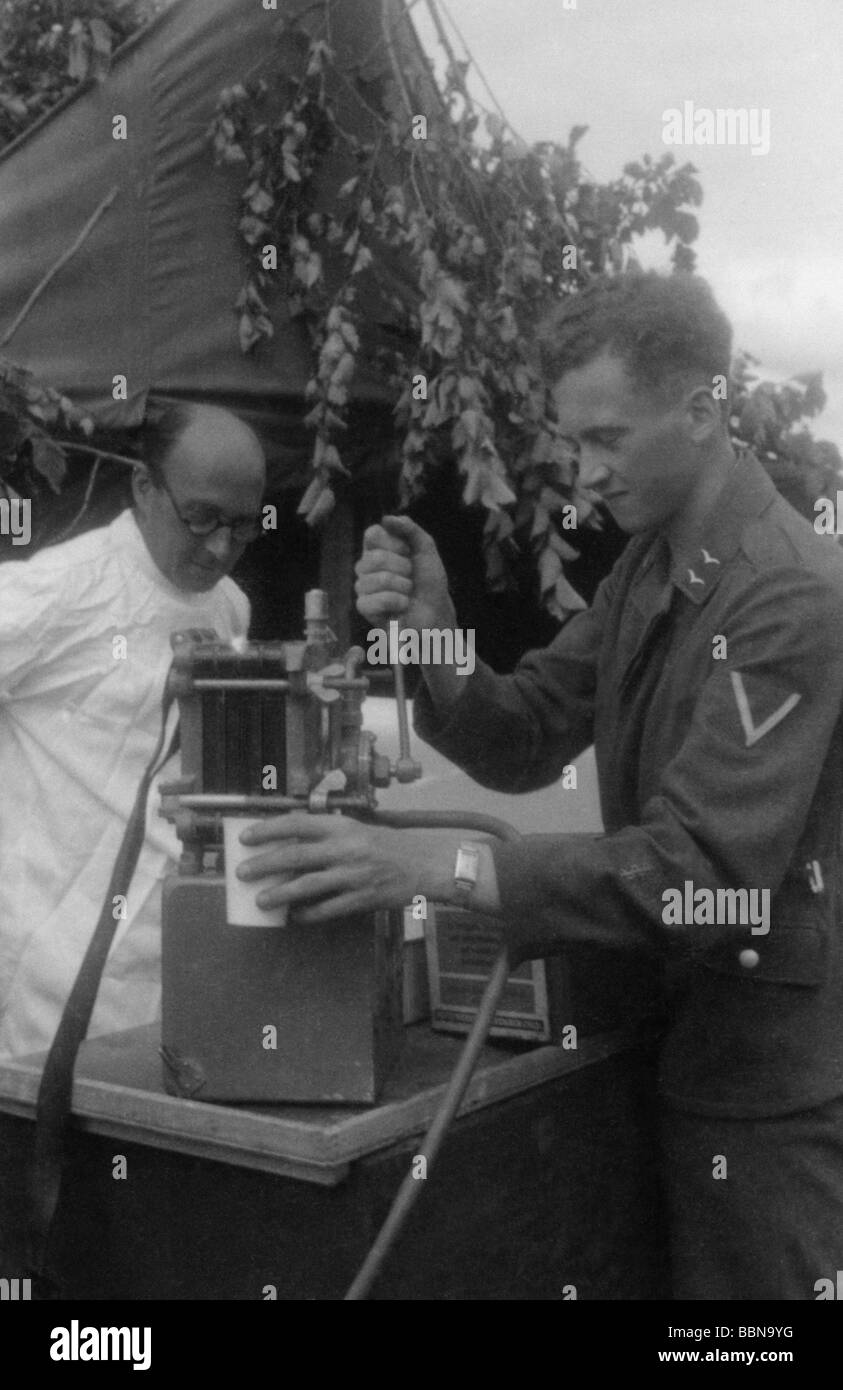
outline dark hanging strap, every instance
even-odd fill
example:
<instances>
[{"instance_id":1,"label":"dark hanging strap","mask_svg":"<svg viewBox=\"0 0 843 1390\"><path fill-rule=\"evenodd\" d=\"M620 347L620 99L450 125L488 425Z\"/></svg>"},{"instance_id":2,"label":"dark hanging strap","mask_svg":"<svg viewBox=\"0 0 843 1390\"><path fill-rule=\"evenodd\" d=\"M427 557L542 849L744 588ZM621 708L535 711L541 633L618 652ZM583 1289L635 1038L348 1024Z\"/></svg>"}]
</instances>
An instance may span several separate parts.
<instances>
[{"instance_id":1,"label":"dark hanging strap","mask_svg":"<svg viewBox=\"0 0 843 1390\"><path fill-rule=\"evenodd\" d=\"M86 1035L117 924L113 909L115 897L127 895L144 840L147 803L151 782L178 747L179 731L177 726L163 756L168 716L173 701L168 682L163 696L161 730L155 751L143 775L113 869L100 915L67 1002L44 1066L37 1099L34 1157L31 1179L30 1261L36 1297L58 1297L60 1290L47 1271L48 1247L60 1194L65 1154L65 1141L71 1108L74 1071L78 1051Z\"/></svg>"}]
</instances>

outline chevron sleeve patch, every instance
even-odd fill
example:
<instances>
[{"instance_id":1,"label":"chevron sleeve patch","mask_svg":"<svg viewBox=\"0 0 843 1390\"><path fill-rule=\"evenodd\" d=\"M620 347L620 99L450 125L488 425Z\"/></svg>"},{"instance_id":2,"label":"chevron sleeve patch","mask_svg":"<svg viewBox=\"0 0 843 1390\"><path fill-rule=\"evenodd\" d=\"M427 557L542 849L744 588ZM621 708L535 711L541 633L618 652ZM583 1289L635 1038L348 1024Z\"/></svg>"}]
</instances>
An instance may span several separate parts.
<instances>
[{"instance_id":1,"label":"chevron sleeve patch","mask_svg":"<svg viewBox=\"0 0 843 1390\"><path fill-rule=\"evenodd\" d=\"M769 678L732 671L730 676L747 748L753 746L781 723L791 712L802 698L799 692L790 692L781 683Z\"/></svg>"}]
</instances>

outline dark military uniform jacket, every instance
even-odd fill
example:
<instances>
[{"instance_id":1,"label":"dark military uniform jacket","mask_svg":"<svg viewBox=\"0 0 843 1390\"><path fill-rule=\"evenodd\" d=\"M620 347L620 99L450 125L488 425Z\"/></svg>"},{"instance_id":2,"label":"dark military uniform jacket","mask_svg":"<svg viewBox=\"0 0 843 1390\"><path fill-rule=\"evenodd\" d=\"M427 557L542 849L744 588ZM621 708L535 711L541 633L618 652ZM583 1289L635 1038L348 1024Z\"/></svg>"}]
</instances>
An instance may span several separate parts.
<instances>
[{"instance_id":1,"label":"dark military uniform jacket","mask_svg":"<svg viewBox=\"0 0 843 1390\"><path fill-rule=\"evenodd\" d=\"M480 662L453 708L436 713L425 690L416 698L418 733L489 788L517 793L548 785L593 741L596 752L605 834L533 836L493 849L508 938L517 954L545 955L561 942L581 941L651 959L661 975L667 1022L660 1049L660 1091L671 1102L700 1114L763 1116L805 1109L843 1092L843 908L841 900L841 804L843 793L843 554L782 500L757 460L741 460L692 546L674 556L663 537L651 531L632 539L587 611L572 618L545 650L529 653L510 676L497 676ZM769 892L769 929L765 932L723 909L716 922L666 912L667 889L686 897L700 890L742 889Z\"/></svg>"}]
</instances>

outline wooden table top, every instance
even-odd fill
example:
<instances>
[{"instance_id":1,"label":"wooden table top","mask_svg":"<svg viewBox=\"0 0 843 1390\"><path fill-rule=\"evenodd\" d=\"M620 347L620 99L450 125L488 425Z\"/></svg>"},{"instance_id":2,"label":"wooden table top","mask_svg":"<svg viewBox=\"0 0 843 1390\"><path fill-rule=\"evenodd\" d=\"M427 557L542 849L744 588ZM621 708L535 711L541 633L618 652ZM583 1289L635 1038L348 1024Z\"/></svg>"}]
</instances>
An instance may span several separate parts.
<instances>
[{"instance_id":1,"label":"wooden table top","mask_svg":"<svg viewBox=\"0 0 843 1390\"><path fill-rule=\"evenodd\" d=\"M385 1088L381 1103L372 1107L300 1105L238 1105L209 1103L172 1096L164 1090L157 1024L90 1040L80 1050L73 1093L75 1123L88 1132L331 1186L343 1180L353 1160L425 1131L434 1114L465 1039L434 1033L426 1023L407 1027L402 1055ZM467 1114L601 1061L635 1044L634 1031L626 1030L580 1039L577 1051L555 1046L528 1047L509 1043L492 1043L483 1050L459 1114ZM33 1119L43 1056L0 1060L0 1112Z\"/></svg>"}]
</instances>

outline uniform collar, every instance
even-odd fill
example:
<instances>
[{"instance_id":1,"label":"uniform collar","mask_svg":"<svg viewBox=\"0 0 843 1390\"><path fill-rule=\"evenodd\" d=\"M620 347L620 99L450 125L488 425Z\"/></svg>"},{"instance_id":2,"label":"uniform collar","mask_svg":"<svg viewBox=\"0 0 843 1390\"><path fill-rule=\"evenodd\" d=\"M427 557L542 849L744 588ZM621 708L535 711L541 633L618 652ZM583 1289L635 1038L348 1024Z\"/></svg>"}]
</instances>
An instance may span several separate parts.
<instances>
[{"instance_id":1,"label":"uniform collar","mask_svg":"<svg viewBox=\"0 0 843 1390\"><path fill-rule=\"evenodd\" d=\"M740 457L713 507L699 527L697 535L687 540L676 554L671 550L670 582L697 605L702 604L715 589L725 566L737 554L746 525L765 512L777 496L776 488L761 464L752 453Z\"/></svg>"}]
</instances>

